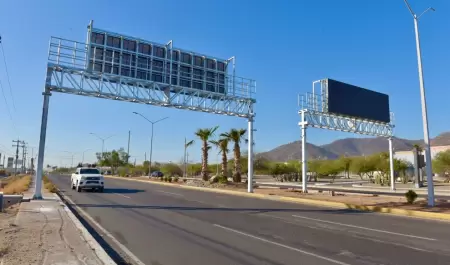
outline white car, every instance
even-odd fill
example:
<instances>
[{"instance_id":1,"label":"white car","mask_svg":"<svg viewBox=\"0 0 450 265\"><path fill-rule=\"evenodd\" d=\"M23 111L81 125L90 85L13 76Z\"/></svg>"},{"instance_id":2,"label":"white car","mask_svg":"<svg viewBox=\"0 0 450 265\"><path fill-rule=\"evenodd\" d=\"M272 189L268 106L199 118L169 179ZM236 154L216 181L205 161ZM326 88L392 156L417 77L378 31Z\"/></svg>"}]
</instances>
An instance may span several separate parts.
<instances>
[{"instance_id":1,"label":"white car","mask_svg":"<svg viewBox=\"0 0 450 265\"><path fill-rule=\"evenodd\" d=\"M71 185L72 189L76 189L78 193L84 189L88 189L97 190L103 193L104 189L104 177L97 168L80 167L76 169L76 172L71 175Z\"/></svg>"}]
</instances>

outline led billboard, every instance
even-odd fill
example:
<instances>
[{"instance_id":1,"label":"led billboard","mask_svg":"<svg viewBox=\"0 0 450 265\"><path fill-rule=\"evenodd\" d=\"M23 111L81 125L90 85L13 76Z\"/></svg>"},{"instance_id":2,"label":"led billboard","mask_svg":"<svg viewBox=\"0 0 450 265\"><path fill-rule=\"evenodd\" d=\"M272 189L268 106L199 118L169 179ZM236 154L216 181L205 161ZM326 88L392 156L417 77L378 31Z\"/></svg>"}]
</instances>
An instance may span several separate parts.
<instances>
[{"instance_id":1,"label":"led billboard","mask_svg":"<svg viewBox=\"0 0 450 265\"><path fill-rule=\"evenodd\" d=\"M172 48L168 45L156 43L105 31L97 29L92 29L88 41L88 46L90 50L88 69L90 71L115 75L149 81L156 82L163 85L168 85L191 88L195 89L226 94L227 72L228 61L176 48Z\"/></svg>"},{"instance_id":2,"label":"led billboard","mask_svg":"<svg viewBox=\"0 0 450 265\"><path fill-rule=\"evenodd\" d=\"M331 79L327 79L328 101L328 112L337 115L357 118L376 122L389 123L390 121L389 97L388 95L338 81Z\"/></svg>"}]
</instances>

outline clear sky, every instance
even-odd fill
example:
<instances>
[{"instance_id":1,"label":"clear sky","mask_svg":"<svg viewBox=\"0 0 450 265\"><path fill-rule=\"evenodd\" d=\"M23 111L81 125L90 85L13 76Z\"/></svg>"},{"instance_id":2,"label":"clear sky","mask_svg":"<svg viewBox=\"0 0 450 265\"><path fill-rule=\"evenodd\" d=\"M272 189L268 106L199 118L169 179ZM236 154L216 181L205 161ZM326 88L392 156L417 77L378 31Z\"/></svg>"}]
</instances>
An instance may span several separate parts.
<instances>
[{"instance_id":1,"label":"clear sky","mask_svg":"<svg viewBox=\"0 0 450 265\"><path fill-rule=\"evenodd\" d=\"M162 43L173 40L174 46L222 58L237 57L237 75L255 79L257 86L255 149L258 153L299 139L297 95L310 91L312 81L328 77L389 94L391 109L396 115L396 137L419 139L423 137L413 20L402 0L363 1L359 0L337 1L333 0L263 1L238 0L216 1L201 0L183 1L148 1L88 0L68 1L0 0L0 29L8 67L15 107L10 94L4 64L0 62L0 77L14 121L15 126L11 123L5 103L0 96L0 150L9 154L13 153L12 140L19 137L29 143L36 153L38 144L49 37L54 36L81 41L85 40L88 22L93 18L95 27ZM81 152L89 148L94 150L86 152L86 160L94 160L94 151L101 151L101 142L88 133L94 132L102 136L116 135L106 141L106 150L127 146L128 129L132 132L130 156L141 162L148 153L150 125L132 112L137 111L154 120L167 116L171 117L155 126L153 161L180 161L183 155L184 138L195 139L194 130L219 125L222 132L237 127L247 128L246 119L162 108L62 94L54 93L51 97L47 137L46 164L70 165L69 154L61 151L76 152L75 161L81 160ZM450 130L448 105L450 96L448 79L450 75L450 0L409 0L413 8L418 14L431 5L437 10L421 17L420 28L431 137ZM340 138L355 136L350 134L311 129L308 135L310 143L324 144ZM196 161L200 160L200 146L198 142L190 151L190 158ZM211 160L215 162L215 155L211 152Z\"/></svg>"}]
</instances>

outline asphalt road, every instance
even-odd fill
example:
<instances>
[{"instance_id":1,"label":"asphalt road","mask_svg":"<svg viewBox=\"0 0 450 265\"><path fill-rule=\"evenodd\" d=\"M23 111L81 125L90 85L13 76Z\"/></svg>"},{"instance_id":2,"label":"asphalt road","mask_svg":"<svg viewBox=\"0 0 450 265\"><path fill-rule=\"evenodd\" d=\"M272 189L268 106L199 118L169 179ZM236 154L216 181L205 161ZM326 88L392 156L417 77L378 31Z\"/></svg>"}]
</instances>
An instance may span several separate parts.
<instances>
[{"instance_id":1,"label":"asphalt road","mask_svg":"<svg viewBox=\"0 0 450 265\"><path fill-rule=\"evenodd\" d=\"M384 215L380 214L332 209L198 191L123 180L106 179L105 193L84 192L78 193L69 188L70 177L53 175L49 178L69 197L145 264L173 265L182 264L240 264L247 265L274 264L315 264L319 265L332 264L386 264L403 264L407 265L420 264L450 264L450 223Z\"/></svg>"}]
</instances>

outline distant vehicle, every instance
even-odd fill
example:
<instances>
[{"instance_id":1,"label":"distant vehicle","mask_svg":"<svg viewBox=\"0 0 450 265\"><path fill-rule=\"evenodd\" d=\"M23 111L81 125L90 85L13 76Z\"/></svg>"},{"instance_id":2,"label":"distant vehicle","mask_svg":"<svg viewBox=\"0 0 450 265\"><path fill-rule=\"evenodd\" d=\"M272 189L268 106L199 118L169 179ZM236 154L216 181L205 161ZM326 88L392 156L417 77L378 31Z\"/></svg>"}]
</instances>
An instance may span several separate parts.
<instances>
[{"instance_id":1,"label":"distant vehicle","mask_svg":"<svg viewBox=\"0 0 450 265\"><path fill-rule=\"evenodd\" d=\"M77 192L81 192L84 189L98 190L100 192L104 192L104 177L97 168L84 167L76 168L76 172L71 175L71 185L72 189L76 189Z\"/></svg>"},{"instance_id":2,"label":"distant vehicle","mask_svg":"<svg viewBox=\"0 0 450 265\"><path fill-rule=\"evenodd\" d=\"M151 176L154 177L162 177L165 175L161 172L159 171L155 171L151 173Z\"/></svg>"}]
</instances>

